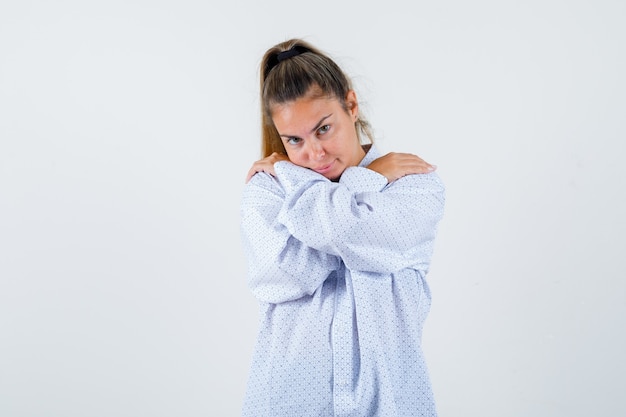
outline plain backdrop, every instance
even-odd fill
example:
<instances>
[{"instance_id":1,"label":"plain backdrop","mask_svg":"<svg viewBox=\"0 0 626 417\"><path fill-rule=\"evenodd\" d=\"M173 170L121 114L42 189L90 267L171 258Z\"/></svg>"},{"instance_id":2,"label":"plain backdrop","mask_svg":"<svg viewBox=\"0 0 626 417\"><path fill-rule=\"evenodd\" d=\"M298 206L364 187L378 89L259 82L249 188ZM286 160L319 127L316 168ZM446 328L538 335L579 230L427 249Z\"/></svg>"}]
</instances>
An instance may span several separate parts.
<instances>
[{"instance_id":1,"label":"plain backdrop","mask_svg":"<svg viewBox=\"0 0 626 417\"><path fill-rule=\"evenodd\" d=\"M415 152L436 166L447 187L447 203L429 277L434 300L423 341L440 417L626 416L626 308L625 245L626 3L618 0L443 1L438 2L381 1L246 1L218 2L182 0L28 1L0 2L0 417L238 416L257 329L257 304L246 286L245 262L239 239L239 204L246 171L259 156L258 67L265 49L290 37L302 37L332 55L353 79L363 111L373 125L381 151Z\"/></svg>"}]
</instances>

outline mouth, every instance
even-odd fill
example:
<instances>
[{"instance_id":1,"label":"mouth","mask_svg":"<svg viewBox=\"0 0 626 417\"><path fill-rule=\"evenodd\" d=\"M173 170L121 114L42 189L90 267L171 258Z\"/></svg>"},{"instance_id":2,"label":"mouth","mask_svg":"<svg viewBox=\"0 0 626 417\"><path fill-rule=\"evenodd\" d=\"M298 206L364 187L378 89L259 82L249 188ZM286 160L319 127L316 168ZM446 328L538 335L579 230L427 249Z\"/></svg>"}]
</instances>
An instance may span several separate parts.
<instances>
[{"instance_id":1,"label":"mouth","mask_svg":"<svg viewBox=\"0 0 626 417\"><path fill-rule=\"evenodd\" d=\"M318 173L323 175L327 173L332 169L334 165L334 161L326 165L319 167L314 168L312 169Z\"/></svg>"}]
</instances>

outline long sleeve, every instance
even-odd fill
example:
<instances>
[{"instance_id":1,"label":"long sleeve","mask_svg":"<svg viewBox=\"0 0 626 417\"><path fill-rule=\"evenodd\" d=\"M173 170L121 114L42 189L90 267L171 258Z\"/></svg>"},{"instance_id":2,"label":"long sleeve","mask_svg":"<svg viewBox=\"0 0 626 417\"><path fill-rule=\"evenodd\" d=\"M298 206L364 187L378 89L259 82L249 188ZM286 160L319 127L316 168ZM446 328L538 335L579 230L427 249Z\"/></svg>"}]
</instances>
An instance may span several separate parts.
<instances>
[{"instance_id":1,"label":"long sleeve","mask_svg":"<svg viewBox=\"0 0 626 417\"><path fill-rule=\"evenodd\" d=\"M261 301L276 303L294 300L306 295L311 295L326 279L333 271L339 268L340 262L337 257L309 247L292 235L286 227L278 221L278 215L284 204L284 192L275 179L264 173L257 173L246 186L243 193L241 209L241 233L243 246L248 258L248 284L255 297Z\"/></svg>"},{"instance_id":2,"label":"long sleeve","mask_svg":"<svg viewBox=\"0 0 626 417\"><path fill-rule=\"evenodd\" d=\"M365 167L379 155L372 145L358 167L346 168L338 182L332 182L315 172L284 161L274 164L275 177L261 172L253 176L244 190L242 205L242 235L249 262L249 286L263 305L261 322L242 413L246 417L290 417L296 415L336 415L437 417L430 381L421 348L422 327L429 310L431 298L426 276L432 254L436 228L443 214L444 186L436 174L410 175L388 184L386 178Z\"/></svg>"},{"instance_id":3,"label":"long sleeve","mask_svg":"<svg viewBox=\"0 0 626 417\"><path fill-rule=\"evenodd\" d=\"M405 176L387 185L387 181L379 174L363 167L351 167L346 170L337 184L316 173L287 162L280 162L275 165L276 174L285 190L285 201L278 215L278 221L288 229L290 234L303 243L324 253L340 257L350 270L380 273L393 273L405 268L427 270L432 254L437 225L443 214L445 193L443 184L435 173Z\"/></svg>"}]
</instances>

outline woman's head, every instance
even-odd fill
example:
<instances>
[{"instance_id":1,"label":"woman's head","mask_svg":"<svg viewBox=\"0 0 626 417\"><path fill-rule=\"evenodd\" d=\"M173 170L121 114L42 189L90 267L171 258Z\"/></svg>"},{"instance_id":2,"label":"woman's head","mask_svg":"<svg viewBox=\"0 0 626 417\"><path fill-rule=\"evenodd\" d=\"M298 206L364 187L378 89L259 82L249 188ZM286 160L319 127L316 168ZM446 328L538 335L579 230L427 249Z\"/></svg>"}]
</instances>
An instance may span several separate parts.
<instances>
[{"instance_id":1,"label":"woman's head","mask_svg":"<svg viewBox=\"0 0 626 417\"><path fill-rule=\"evenodd\" d=\"M293 160L293 149L289 149L289 137L280 134L291 134L295 131L279 132L277 124L277 115L286 116L285 110L293 117L296 109L313 108L309 106L303 106L304 101L314 104L315 100L321 100L332 106L334 100L347 117L353 118L352 127L355 137L355 146L360 146L361 135L366 135L372 142L372 136L367 123L363 118L358 116L358 104L350 80L333 60L321 51L301 39L293 39L278 44L268 50L263 57L260 70L260 84L263 156L269 156L274 152L285 153ZM290 117L291 123L290 128L294 128L294 118ZM344 133L348 131L343 125ZM337 111L333 116L338 117Z\"/></svg>"}]
</instances>

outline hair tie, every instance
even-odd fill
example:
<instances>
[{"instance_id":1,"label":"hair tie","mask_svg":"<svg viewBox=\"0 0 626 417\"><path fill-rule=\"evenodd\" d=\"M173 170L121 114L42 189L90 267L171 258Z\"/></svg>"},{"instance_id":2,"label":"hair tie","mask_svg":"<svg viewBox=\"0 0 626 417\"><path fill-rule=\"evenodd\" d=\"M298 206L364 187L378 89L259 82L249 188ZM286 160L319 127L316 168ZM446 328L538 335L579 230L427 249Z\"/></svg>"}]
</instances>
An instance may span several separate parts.
<instances>
[{"instance_id":1,"label":"hair tie","mask_svg":"<svg viewBox=\"0 0 626 417\"><path fill-rule=\"evenodd\" d=\"M303 46L297 45L286 51L281 52L269 58L267 65L266 64L265 78L273 68L279 63L306 52L310 52L310 50Z\"/></svg>"},{"instance_id":2,"label":"hair tie","mask_svg":"<svg viewBox=\"0 0 626 417\"><path fill-rule=\"evenodd\" d=\"M284 51L280 53L276 56L278 62L282 62L294 56L296 56L302 53L303 52L300 47L295 46L294 47L286 51Z\"/></svg>"}]
</instances>

